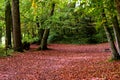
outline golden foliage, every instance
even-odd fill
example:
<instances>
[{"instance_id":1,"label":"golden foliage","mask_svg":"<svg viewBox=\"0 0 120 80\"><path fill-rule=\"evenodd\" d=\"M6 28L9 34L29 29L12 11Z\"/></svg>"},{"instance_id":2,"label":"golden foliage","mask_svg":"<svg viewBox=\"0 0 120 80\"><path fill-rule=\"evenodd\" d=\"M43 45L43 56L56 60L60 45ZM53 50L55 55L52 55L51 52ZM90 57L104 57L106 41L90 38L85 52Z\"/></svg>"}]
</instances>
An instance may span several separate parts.
<instances>
[{"instance_id":1,"label":"golden foliage","mask_svg":"<svg viewBox=\"0 0 120 80\"><path fill-rule=\"evenodd\" d=\"M36 0L31 0L32 2L33 14L36 14L37 6L36 2L34 1Z\"/></svg>"}]
</instances>

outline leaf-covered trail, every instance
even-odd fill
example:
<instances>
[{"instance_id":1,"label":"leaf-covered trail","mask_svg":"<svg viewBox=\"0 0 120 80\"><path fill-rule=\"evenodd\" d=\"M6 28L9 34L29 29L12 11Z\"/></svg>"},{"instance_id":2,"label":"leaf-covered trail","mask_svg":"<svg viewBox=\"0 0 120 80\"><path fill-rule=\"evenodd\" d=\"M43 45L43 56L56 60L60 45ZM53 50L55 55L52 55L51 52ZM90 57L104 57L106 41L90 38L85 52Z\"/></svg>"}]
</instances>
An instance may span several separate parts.
<instances>
[{"instance_id":1,"label":"leaf-covered trail","mask_svg":"<svg viewBox=\"0 0 120 80\"><path fill-rule=\"evenodd\" d=\"M42 51L38 51L34 50L39 46L33 45L31 46L31 50L27 51L23 53L18 53L13 55L13 56L5 58L0 58L0 80L119 80L120 78L120 61L114 62L108 62L108 60L110 56L110 52L105 52L104 50L108 48L108 44L90 45L75 45L57 44L51 44L49 45L48 45L51 50Z\"/></svg>"}]
</instances>

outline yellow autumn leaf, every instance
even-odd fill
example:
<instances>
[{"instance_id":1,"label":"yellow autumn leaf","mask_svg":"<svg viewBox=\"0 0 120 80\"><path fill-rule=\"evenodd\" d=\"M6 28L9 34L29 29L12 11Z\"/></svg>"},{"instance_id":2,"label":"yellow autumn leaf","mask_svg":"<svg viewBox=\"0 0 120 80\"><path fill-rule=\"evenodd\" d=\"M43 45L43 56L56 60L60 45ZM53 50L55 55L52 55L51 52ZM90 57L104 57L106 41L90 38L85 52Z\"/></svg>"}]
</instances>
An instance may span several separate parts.
<instances>
[{"instance_id":1,"label":"yellow autumn leaf","mask_svg":"<svg viewBox=\"0 0 120 80\"><path fill-rule=\"evenodd\" d=\"M37 5L34 0L32 0L32 6L33 8L37 8Z\"/></svg>"},{"instance_id":2,"label":"yellow autumn leaf","mask_svg":"<svg viewBox=\"0 0 120 80\"><path fill-rule=\"evenodd\" d=\"M36 0L32 0L32 2L33 14L36 14L37 5L35 1Z\"/></svg>"}]
</instances>

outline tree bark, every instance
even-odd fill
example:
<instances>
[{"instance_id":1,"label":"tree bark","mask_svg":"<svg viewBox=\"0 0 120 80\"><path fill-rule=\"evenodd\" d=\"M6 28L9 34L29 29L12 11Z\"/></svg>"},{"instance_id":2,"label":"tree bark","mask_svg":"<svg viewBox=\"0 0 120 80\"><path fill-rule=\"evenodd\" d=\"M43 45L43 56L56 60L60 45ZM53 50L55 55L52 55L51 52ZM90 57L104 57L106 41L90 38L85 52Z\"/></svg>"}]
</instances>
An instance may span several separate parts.
<instances>
[{"instance_id":1,"label":"tree bark","mask_svg":"<svg viewBox=\"0 0 120 80\"><path fill-rule=\"evenodd\" d=\"M109 29L105 26L104 27L108 41L109 42L112 54L112 60L119 60L120 58L120 56L118 52L117 51L116 47L112 38L112 36Z\"/></svg>"},{"instance_id":2,"label":"tree bark","mask_svg":"<svg viewBox=\"0 0 120 80\"><path fill-rule=\"evenodd\" d=\"M40 45L41 43L44 32L45 29L43 29L42 30L41 25L38 20L38 16L36 19L36 24L38 28L38 37L39 39L37 43L38 44Z\"/></svg>"},{"instance_id":3,"label":"tree bark","mask_svg":"<svg viewBox=\"0 0 120 80\"><path fill-rule=\"evenodd\" d=\"M47 46L47 40L49 35L50 29L45 29L41 43L40 49L43 50L48 49ZM50 15L50 17L53 16L55 7L55 3L52 3L52 9Z\"/></svg>"},{"instance_id":4,"label":"tree bark","mask_svg":"<svg viewBox=\"0 0 120 80\"><path fill-rule=\"evenodd\" d=\"M42 38L44 34L45 29L39 29L38 34L39 32L39 38L38 43L41 44Z\"/></svg>"},{"instance_id":5,"label":"tree bark","mask_svg":"<svg viewBox=\"0 0 120 80\"><path fill-rule=\"evenodd\" d=\"M13 26L13 39L14 47L14 51L22 52L23 51L22 47L21 36L20 21L20 17L19 6L19 0L12 0L12 12Z\"/></svg>"},{"instance_id":6,"label":"tree bark","mask_svg":"<svg viewBox=\"0 0 120 80\"><path fill-rule=\"evenodd\" d=\"M118 52L120 56L120 30L118 21L117 16L115 16L112 18L113 28L113 29L116 41Z\"/></svg>"},{"instance_id":7,"label":"tree bark","mask_svg":"<svg viewBox=\"0 0 120 80\"><path fill-rule=\"evenodd\" d=\"M11 34L12 24L12 20L11 7L9 0L6 0L5 13L5 17L6 31L6 41L5 39L6 43L5 41L6 45L6 48L11 48L12 47L11 38Z\"/></svg>"},{"instance_id":8,"label":"tree bark","mask_svg":"<svg viewBox=\"0 0 120 80\"><path fill-rule=\"evenodd\" d=\"M119 60L120 58L120 57L119 53L118 53L115 45L113 40L112 35L108 27L108 25L106 17L104 10L104 8L102 13L103 21L105 21L103 24L106 34L108 41L109 42L112 54L112 60Z\"/></svg>"},{"instance_id":9,"label":"tree bark","mask_svg":"<svg viewBox=\"0 0 120 80\"><path fill-rule=\"evenodd\" d=\"M41 50L45 50L48 49L47 46L47 41L49 34L49 30L51 29L45 29L41 43Z\"/></svg>"}]
</instances>

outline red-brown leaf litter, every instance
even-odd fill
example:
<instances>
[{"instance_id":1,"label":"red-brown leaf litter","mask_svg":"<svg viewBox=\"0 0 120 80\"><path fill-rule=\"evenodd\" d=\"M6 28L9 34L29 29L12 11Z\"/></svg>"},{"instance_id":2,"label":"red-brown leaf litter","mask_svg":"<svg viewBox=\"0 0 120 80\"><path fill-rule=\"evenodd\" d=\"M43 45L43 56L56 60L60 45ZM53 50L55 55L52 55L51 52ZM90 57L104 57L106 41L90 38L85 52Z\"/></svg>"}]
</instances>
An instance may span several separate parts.
<instances>
[{"instance_id":1,"label":"red-brown leaf litter","mask_svg":"<svg viewBox=\"0 0 120 80\"><path fill-rule=\"evenodd\" d=\"M41 51L37 51L38 45L31 45L31 49L22 53L13 53L15 54L9 57L0 58L0 80L120 80L120 61L109 62L108 60L110 59L111 53L108 49L109 49L109 47L108 43L104 43L102 44L86 45L82 45L64 44L50 44L47 46L51 49L49 50Z\"/></svg>"}]
</instances>

